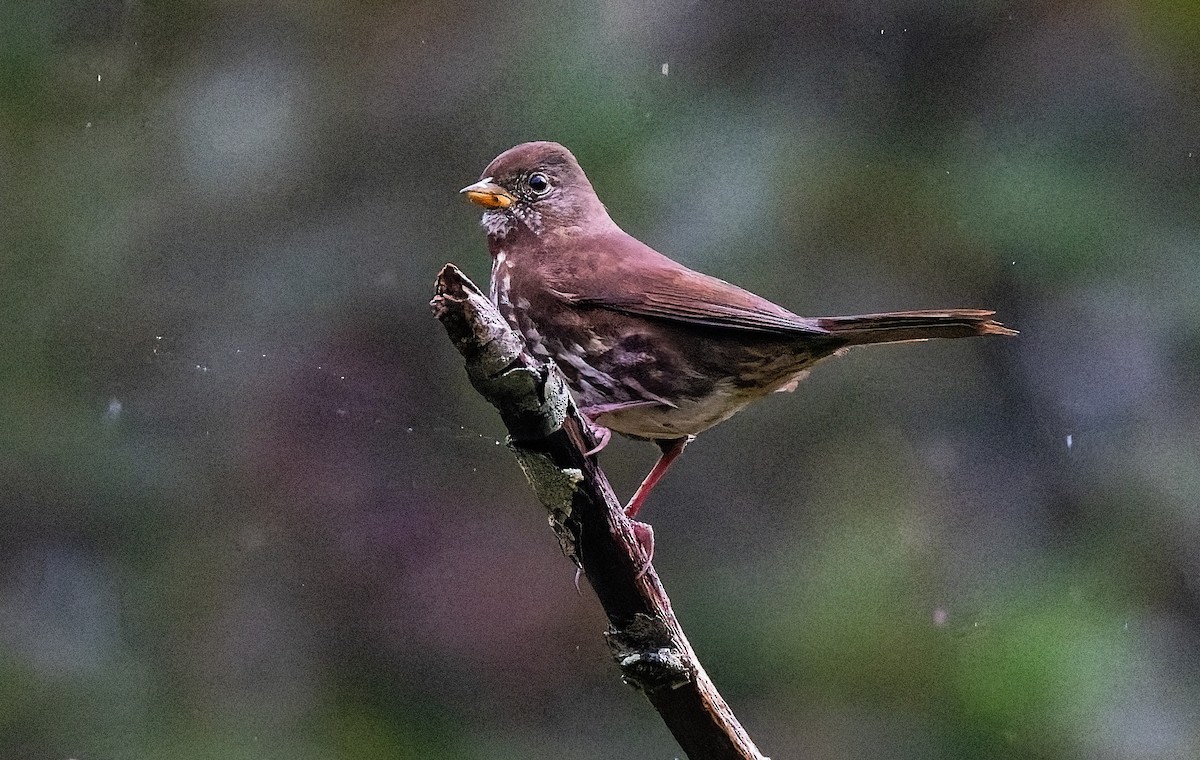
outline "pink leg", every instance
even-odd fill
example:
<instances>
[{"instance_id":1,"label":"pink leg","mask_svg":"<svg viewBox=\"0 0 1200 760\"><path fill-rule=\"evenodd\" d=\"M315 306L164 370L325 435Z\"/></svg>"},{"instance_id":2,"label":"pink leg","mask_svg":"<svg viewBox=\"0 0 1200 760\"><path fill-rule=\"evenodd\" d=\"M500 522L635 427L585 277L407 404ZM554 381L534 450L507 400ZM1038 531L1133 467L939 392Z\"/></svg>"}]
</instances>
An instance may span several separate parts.
<instances>
[{"instance_id":1,"label":"pink leg","mask_svg":"<svg viewBox=\"0 0 1200 760\"><path fill-rule=\"evenodd\" d=\"M677 459L689 442L694 439L694 435L682 438L660 441L656 441L662 450L662 455L645 478L625 508L626 515L631 519L636 516L650 492L664 475L673 462Z\"/></svg>"},{"instance_id":2,"label":"pink leg","mask_svg":"<svg viewBox=\"0 0 1200 760\"><path fill-rule=\"evenodd\" d=\"M679 456L695 436L688 436L683 438L660 441L656 441L662 451L661 456L637 490L625 509L626 516L631 519L633 532L642 550L642 563L638 572L638 577L644 575L651 565L654 553L654 534L652 526L633 519L639 511L650 492L664 475L669 467Z\"/></svg>"}]
</instances>

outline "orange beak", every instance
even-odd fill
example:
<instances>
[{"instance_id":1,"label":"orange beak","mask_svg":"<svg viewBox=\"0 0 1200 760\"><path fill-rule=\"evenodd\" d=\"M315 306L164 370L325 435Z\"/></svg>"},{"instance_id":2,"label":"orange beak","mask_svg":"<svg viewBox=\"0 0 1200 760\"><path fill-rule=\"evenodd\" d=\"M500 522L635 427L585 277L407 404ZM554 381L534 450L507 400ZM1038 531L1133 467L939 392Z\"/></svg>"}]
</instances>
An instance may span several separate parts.
<instances>
[{"instance_id":1,"label":"orange beak","mask_svg":"<svg viewBox=\"0 0 1200 760\"><path fill-rule=\"evenodd\" d=\"M505 209L512 205L515 199L508 191L493 182L491 177L487 177L462 189L460 193L464 193L471 202L489 209Z\"/></svg>"}]
</instances>

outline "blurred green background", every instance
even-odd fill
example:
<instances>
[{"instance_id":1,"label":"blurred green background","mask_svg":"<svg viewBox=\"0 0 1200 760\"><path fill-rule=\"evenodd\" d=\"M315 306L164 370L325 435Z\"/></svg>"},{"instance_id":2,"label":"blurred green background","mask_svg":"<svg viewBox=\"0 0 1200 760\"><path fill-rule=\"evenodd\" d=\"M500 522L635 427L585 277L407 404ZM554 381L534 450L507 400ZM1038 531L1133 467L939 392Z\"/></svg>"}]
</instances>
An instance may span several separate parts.
<instances>
[{"instance_id":1,"label":"blurred green background","mask_svg":"<svg viewBox=\"0 0 1200 760\"><path fill-rule=\"evenodd\" d=\"M459 359L427 309L436 270L452 260L483 282L490 268L476 210L456 195L498 152L527 139L555 139L573 148L617 222L662 251L809 315L952 306L996 308L1021 337L876 348L824 365L792 395L771 398L700 438L655 493L643 515L656 526L658 567L696 649L761 748L774 758L1196 758L1200 749L1200 9L1192 2L557 2L333 2L329 0L8 0L0 13L0 388L0 758L676 758L679 750L642 697L621 684L601 636L605 621L585 584L582 595L503 439L499 418L468 386ZM654 446L618 440L601 457L620 494L629 494L655 458Z\"/></svg>"}]
</instances>

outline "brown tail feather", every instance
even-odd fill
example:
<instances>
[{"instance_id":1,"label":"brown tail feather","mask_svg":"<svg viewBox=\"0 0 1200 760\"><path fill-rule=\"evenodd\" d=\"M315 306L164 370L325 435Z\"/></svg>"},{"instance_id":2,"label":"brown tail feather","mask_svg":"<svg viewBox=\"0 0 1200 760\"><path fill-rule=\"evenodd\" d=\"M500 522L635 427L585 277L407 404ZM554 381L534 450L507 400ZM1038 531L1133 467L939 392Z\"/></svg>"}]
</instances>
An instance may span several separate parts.
<instances>
[{"instance_id":1,"label":"brown tail feather","mask_svg":"<svg viewBox=\"0 0 1200 760\"><path fill-rule=\"evenodd\" d=\"M863 315L817 318L818 325L846 341L846 345L856 345L923 340L937 338L954 338L987 335L1014 335L1018 332L991 319L995 312L987 310L962 309L897 312Z\"/></svg>"}]
</instances>

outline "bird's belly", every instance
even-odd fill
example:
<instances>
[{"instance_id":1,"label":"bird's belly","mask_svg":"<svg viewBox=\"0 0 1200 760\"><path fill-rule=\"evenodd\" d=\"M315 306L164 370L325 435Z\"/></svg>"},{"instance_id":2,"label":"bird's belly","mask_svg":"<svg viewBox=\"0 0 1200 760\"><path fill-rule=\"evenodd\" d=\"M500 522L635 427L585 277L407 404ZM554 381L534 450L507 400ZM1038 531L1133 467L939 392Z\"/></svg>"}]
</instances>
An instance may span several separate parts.
<instances>
[{"instance_id":1,"label":"bird's belly","mask_svg":"<svg viewBox=\"0 0 1200 760\"><path fill-rule=\"evenodd\" d=\"M762 396L761 392L751 393L735 388L732 383L719 383L710 394L698 398L676 399L674 406L655 404L625 407L601 414L595 420L598 424L628 436L650 439L668 439L691 435L695 435L729 418L753 401Z\"/></svg>"}]
</instances>

